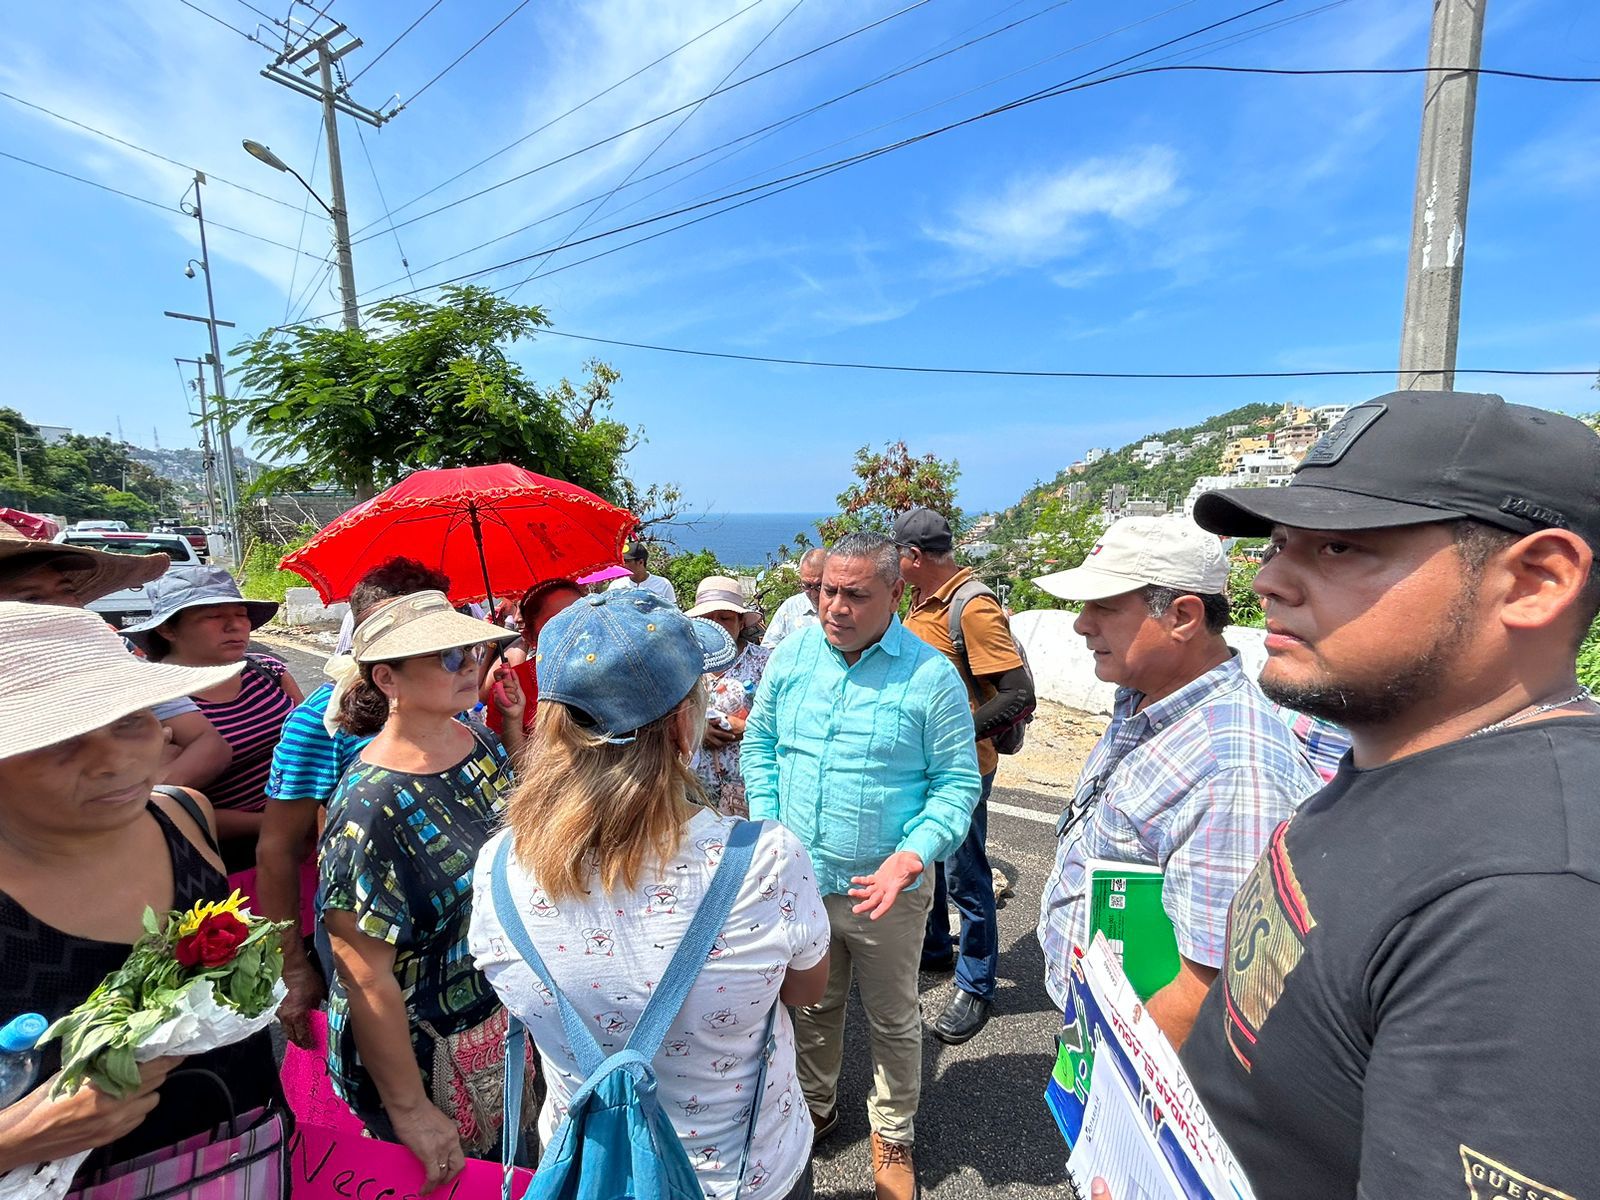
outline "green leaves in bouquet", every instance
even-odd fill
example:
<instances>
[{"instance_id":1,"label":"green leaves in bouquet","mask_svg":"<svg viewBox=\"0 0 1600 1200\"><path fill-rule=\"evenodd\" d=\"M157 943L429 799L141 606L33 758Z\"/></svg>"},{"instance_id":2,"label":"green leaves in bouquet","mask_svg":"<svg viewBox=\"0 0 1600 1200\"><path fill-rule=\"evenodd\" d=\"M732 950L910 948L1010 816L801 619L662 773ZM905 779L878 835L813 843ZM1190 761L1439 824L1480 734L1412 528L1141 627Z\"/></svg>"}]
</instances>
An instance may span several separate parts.
<instances>
[{"instance_id":1,"label":"green leaves in bouquet","mask_svg":"<svg viewBox=\"0 0 1600 1200\"><path fill-rule=\"evenodd\" d=\"M135 1049L175 1014L182 994L200 981L212 980L219 1000L249 1018L258 1017L271 1006L274 987L281 976L282 954L278 936L288 924L256 921L234 959L216 968L186 970L173 955L181 913L170 913L164 922L147 907L141 922L145 931L122 966L110 974L82 1004L47 1028L43 1040L62 1040L62 1067L51 1094L64 1097L89 1082L114 1098L125 1098L137 1090L140 1081Z\"/></svg>"}]
</instances>

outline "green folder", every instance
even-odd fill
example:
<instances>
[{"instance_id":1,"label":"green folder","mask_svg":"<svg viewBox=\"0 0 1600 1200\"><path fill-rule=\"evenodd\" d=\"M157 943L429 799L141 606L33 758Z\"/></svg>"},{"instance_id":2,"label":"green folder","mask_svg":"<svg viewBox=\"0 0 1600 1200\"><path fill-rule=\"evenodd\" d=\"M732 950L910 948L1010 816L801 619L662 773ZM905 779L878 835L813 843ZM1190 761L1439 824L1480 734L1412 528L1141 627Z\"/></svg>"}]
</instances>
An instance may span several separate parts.
<instances>
[{"instance_id":1,"label":"green folder","mask_svg":"<svg viewBox=\"0 0 1600 1200\"><path fill-rule=\"evenodd\" d=\"M1092 859L1086 864L1090 903L1088 940L1092 943L1095 931L1103 932L1140 1000L1145 1000L1176 977L1180 964L1174 930L1162 902L1164 873L1157 867Z\"/></svg>"}]
</instances>

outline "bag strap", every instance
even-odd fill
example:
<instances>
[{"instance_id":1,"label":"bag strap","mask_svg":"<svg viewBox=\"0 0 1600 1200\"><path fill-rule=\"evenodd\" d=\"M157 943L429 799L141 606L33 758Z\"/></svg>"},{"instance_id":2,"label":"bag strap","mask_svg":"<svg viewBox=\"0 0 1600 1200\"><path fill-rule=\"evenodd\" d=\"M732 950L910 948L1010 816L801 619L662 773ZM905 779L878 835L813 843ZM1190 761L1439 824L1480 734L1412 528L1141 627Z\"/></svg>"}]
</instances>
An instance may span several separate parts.
<instances>
[{"instance_id":1,"label":"bag strap","mask_svg":"<svg viewBox=\"0 0 1600 1200\"><path fill-rule=\"evenodd\" d=\"M522 1108L526 1057L527 1029L520 1019L508 1013L502 1120L502 1200L512 1200L513 1172L516 1160L521 1151L523 1132Z\"/></svg>"},{"instance_id":2,"label":"bag strap","mask_svg":"<svg viewBox=\"0 0 1600 1200\"><path fill-rule=\"evenodd\" d=\"M511 894L508 872L512 838L508 835L502 839L494 858L491 873L491 891L496 914L512 945L527 963L540 983L554 995L567 1040L582 1074L587 1078L605 1059L594 1036L560 989L556 987L528 932Z\"/></svg>"},{"instance_id":3,"label":"bag strap","mask_svg":"<svg viewBox=\"0 0 1600 1200\"><path fill-rule=\"evenodd\" d=\"M212 851L220 856L221 848L198 804L187 789L170 785L157 785L153 791L173 800L194 821L206 843Z\"/></svg>"},{"instance_id":4,"label":"bag strap","mask_svg":"<svg viewBox=\"0 0 1600 1200\"><path fill-rule=\"evenodd\" d=\"M947 611L948 631L952 644L959 661L958 665L964 681L971 685L975 682L969 661L962 623L965 608L970 601L980 595L994 596L993 591L976 578L968 578L951 593Z\"/></svg>"},{"instance_id":5,"label":"bag strap","mask_svg":"<svg viewBox=\"0 0 1600 1200\"><path fill-rule=\"evenodd\" d=\"M726 840L721 859L705 896L643 1012L625 1048L637 1051L646 1061L652 1060L667 1036L730 913L739 887L751 865L762 822L741 820Z\"/></svg>"},{"instance_id":6,"label":"bag strap","mask_svg":"<svg viewBox=\"0 0 1600 1200\"><path fill-rule=\"evenodd\" d=\"M743 1193L744 1177L753 1143L760 1108L764 1095L765 1084L769 1063L775 1052L774 1028L781 1001L775 997L765 1027L761 1043L759 1065L753 1090L750 1115L736 1179L735 1200Z\"/></svg>"}]
</instances>

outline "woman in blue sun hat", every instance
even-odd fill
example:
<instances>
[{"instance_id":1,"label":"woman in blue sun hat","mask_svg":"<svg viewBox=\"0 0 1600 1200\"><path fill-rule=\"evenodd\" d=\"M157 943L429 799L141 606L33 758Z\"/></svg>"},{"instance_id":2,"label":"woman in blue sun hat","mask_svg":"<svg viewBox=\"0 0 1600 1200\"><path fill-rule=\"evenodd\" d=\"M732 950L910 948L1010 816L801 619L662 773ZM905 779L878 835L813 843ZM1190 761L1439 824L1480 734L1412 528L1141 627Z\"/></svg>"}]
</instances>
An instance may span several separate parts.
<instances>
[{"instance_id":1,"label":"woman in blue sun hat","mask_svg":"<svg viewBox=\"0 0 1600 1200\"><path fill-rule=\"evenodd\" d=\"M723 670L736 656L732 640L716 624L687 618L651 595L635 590L591 595L550 620L541 635L536 667L540 688L535 734L507 812L507 828L486 843L478 859L469 943L478 965L509 1011L526 1024L541 1056L548 1091L538 1127L547 1145L584 1077L559 1018L551 987L569 998L605 1055L624 1047L706 894L725 849L742 822L708 807L690 762L701 742L706 710L705 672ZM793 1029L784 1005L817 1003L826 984L829 928L808 855L793 835L774 822L756 829L753 855L720 932L654 1058L660 1100L710 1200L731 1200L743 1187L775 1199L810 1197L812 1124L796 1077ZM492 900L493 865L503 843L509 843L505 875L523 929L508 933ZM768 1026L774 1050L753 1105ZM537 952L538 970L515 947L523 933Z\"/></svg>"}]
</instances>

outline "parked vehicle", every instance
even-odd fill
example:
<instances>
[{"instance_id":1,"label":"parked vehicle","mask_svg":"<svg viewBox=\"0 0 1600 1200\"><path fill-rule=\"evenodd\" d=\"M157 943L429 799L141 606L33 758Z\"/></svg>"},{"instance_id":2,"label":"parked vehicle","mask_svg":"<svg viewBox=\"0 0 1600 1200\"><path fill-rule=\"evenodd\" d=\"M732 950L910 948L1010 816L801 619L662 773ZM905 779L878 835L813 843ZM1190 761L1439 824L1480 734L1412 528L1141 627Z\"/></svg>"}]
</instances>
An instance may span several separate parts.
<instances>
[{"instance_id":1,"label":"parked vehicle","mask_svg":"<svg viewBox=\"0 0 1600 1200\"><path fill-rule=\"evenodd\" d=\"M174 564L198 564L203 560L185 536L166 532L141 533L118 531L80 531L75 529L59 534L52 540L56 543L122 554L140 555L167 554ZM137 623L149 617L153 611L143 585L138 585L109 594L86 606L118 628Z\"/></svg>"},{"instance_id":2,"label":"parked vehicle","mask_svg":"<svg viewBox=\"0 0 1600 1200\"><path fill-rule=\"evenodd\" d=\"M175 534L186 538L203 562L209 557L209 542L206 528L195 525L181 525L174 519L162 519L157 521L154 528L155 532Z\"/></svg>"},{"instance_id":3,"label":"parked vehicle","mask_svg":"<svg viewBox=\"0 0 1600 1200\"><path fill-rule=\"evenodd\" d=\"M125 521L117 520L81 520L72 525L68 532L129 532L129 526Z\"/></svg>"}]
</instances>

